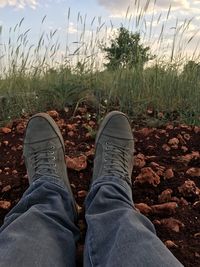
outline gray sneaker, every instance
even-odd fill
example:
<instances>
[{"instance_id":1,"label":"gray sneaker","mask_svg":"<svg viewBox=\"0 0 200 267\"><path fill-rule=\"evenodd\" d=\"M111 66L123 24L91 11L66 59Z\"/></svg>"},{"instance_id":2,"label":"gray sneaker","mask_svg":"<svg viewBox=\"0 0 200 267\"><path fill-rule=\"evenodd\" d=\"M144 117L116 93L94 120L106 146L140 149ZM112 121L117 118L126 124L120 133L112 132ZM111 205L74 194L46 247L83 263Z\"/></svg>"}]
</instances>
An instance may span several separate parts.
<instances>
[{"instance_id":1,"label":"gray sneaker","mask_svg":"<svg viewBox=\"0 0 200 267\"><path fill-rule=\"evenodd\" d=\"M58 179L62 179L67 187L70 194L71 194L76 214L76 206L67 173L67 170L65 160L65 148L63 139L60 131L58 127L52 118L48 114L42 113L38 113L31 118L28 123L26 130L24 141L24 146L23 153L27 170L29 182L30 184L37 179L44 175L48 176L52 176Z\"/></svg>"},{"instance_id":2,"label":"gray sneaker","mask_svg":"<svg viewBox=\"0 0 200 267\"><path fill-rule=\"evenodd\" d=\"M95 142L96 148L93 173L93 182L101 176L110 176L119 177L125 180L131 185L131 177L133 166L133 161L134 145L133 136L130 124L127 116L123 113L117 111L113 111L108 114L104 119L100 126Z\"/></svg>"}]
</instances>

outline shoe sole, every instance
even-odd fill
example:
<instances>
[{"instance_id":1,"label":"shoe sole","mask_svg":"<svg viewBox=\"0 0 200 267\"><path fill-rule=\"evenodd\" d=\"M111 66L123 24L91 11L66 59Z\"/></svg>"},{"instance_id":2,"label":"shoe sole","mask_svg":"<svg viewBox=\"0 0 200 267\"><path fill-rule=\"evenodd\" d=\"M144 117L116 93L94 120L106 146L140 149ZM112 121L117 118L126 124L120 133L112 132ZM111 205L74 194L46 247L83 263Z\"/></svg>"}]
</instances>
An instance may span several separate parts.
<instances>
[{"instance_id":1,"label":"shoe sole","mask_svg":"<svg viewBox=\"0 0 200 267\"><path fill-rule=\"evenodd\" d=\"M37 113L37 114L31 117L28 123L29 123L32 119L37 117L41 117L47 120L49 124L50 124L52 128L58 136L62 145L63 151L65 155L65 147L63 138L61 133L60 130L55 122L52 118L51 116L46 113ZM76 219L77 221L78 211L77 206L78 208L78 206L75 200L70 184L70 181L69 184L70 188L68 188L72 197L73 205L76 215ZM27 127L26 127L27 129L28 125L27 123Z\"/></svg>"}]
</instances>

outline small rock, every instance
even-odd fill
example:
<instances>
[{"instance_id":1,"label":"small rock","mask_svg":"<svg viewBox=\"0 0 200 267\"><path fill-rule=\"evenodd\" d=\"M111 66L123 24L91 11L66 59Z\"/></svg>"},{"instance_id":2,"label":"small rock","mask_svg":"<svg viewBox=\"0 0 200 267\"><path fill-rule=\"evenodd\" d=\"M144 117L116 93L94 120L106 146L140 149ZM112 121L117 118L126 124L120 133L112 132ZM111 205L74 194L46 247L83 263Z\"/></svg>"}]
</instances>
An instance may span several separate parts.
<instances>
[{"instance_id":1,"label":"small rock","mask_svg":"<svg viewBox=\"0 0 200 267\"><path fill-rule=\"evenodd\" d=\"M177 137L182 145L186 145L186 141L184 139L181 134L177 134L179 135Z\"/></svg>"},{"instance_id":2,"label":"small rock","mask_svg":"<svg viewBox=\"0 0 200 267\"><path fill-rule=\"evenodd\" d=\"M16 127L16 132L19 134L23 134L25 130L26 126L27 121L26 123L26 121L22 121L19 123L18 124Z\"/></svg>"},{"instance_id":3,"label":"small rock","mask_svg":"<svg viewBox=\"0 0 200 267\"><path fill-rule=\"evenodd\" d=\"M170 249L171 248L176 248L179 246L177 245L173 242L174 241L168 240L163 243L167 246L166 247Z\"/></svg>"},{"instance_id":4,"label":"small rock","mask_svg":"<svg viewBox=\"0 0 200 267\"><path fill-rule=\"evenodd\" d=\"M171 189L167 189L165 190L161 193L162 194L158 196L158 199L160 203L163 203L171 201L171 195L173 191Z\"/></svg>"},{"instance_id":5,"label":"small rock","mask_svg":"<svg viewBox=\"0 0 200 267\"><path fill-rule=\"evenodd\" d=\"M83 107L79 107L78 109L77 107L77 112L81 112L79 113L84 114L87 112L87 108Z\"/></svg>"},{"instance_id":6,"label":"small rock","mask_svg":"<svg viewBox=\"0 0 200 267\"><path fill-rule=\"evenodd\" d=\"M190 161L195 160L200 158L200 153L197 151L193 151L192 153L188 154L178 157L178 161L181 163L182 163L186 166L188 165Z\"/></svg>"},{"instance_id":7,"label":"small rock","mask_svg":"<svg viewBox=\"0 0 200 267\"><path fill-rule=\"evenodd\" d=\"M190 197L194 196L199 195L200 191L198 187L196 187L196 185L194 181L190 180L186 180L183 185L182 185L179 187L178 188L179 192L185 197Z\"/></svg>"},{"instance_id":8,"label":"small rock","mask_svg":"<svg viewBox=\"0 0 200 267\"><path fill-rule=\"evenodd\" d=\"M197 252L195 252L195 257L200 258L200 254Z\"/></svg>"},{"instance_id":9,"label":"small rock","mask_svg":"<svg viewBox=\"0 0 200 267\"><path fill-rule=\"evenodd\" d=\"M28 179L28 175L26 173L23 177L24 179Z\"/></svg>"},{"instance_id":10,"label":"small rock","mask_svg":"<svg viewBox=\"0 0 200 267\"><path fill-rule=\"evenodd\" d=\"M11 202L9 201L2 201L1 199L0 204L0 208L6 210L10 208L11 206Z\"/></svg>"},{"instance_id":11,"label":"small rock","mask_svg":"<svg viewBox=\"0 0 200 267\"><path fill-rule=\"evenodd\" d=\"M184 134L184 139L188 141L190 140L191 136L188 134Z\"/></svg>"},{"instance_id":12,"label":"small rock","mask_svg":"<svg viewBox=\"0 0 200 267\"><path fill-rule=\"evenodd\" d=\"M69 169L72 169L78 171L83 170L87 168L87 157L85 155L81 155L81 156L73 158L71 158L68 156L65 157L66 161L66 164Z\"/></svg>"},{"instance_id":13,"label":"small rock","mask_svg":"<svg viewBox=\"0 0 200 267\"><path fill-rule=\"evenodd\" d=\"M134 166L139 168L143 168L146 164L145 160L145 156L142 154L141 153L137 154L134 158Z\"/></svg>"},{"instance_id":14,"label":"small rock","mask_svg":"<svg viewBox=\"0 0 200 267\"><path fill-rule=\"evenodd\" d=\"M151 207L144 203L139 203L134 205L137 210L140 210L138 211L145 215L147 215L151 213L152 211Z\"/></svg>"},{"instance_id":15,"label":"small rock","mask_svg":"<svg viewBox=\"0 0 200 267\"><path fill-rule=\"evenodd\" d=\"M18 151L22 151L23 147L22 145L18 145L17 148Z\"/></svg>"},{"instance_id":16,"label":"small rock","mask_svg":"<svg viewBox=\"0 0 200 267\"><path fill-rule=\"evenodd\" d=\"M52 111L48 111L47 114L53 118L58 118L59 116L58 112L54 110L50 110Z\"/></svg>"},{"instance_id":17,"label":"small rock","mask_svg":"<svg viewBox=\"0 0 200 267\"><path fill-rule=\"evenodd\" d=\"M174 173L172 169L173 168L170 168L166 170L164 174L164 179L168 180L169 179L173 178L174 177Z\"/></svg>"},{"instance_id":18,"label":"small rock","mask_svg":"<svg viewBox=\"0 0 200 267\"><path fill-rule=\"evenodd\" d=\"M76 131L77 124L67 124L66 127L68 131Z\"/></svg>"},{"instance_id":19,"label":"small rock","mask_svg":"<svg viewBox=\"0 0 200 267\"><path fill-rule=\"evenodd\" d=\"M188 206L189 205L187 200L185 200L182 196L178 201L178 205L181 206Z\"/></svg>"},{"instance_id":20,"label":"small rock","mask_svg":"<svg viewBox=\"0 0 200 267\"><path fill-rule=\"evenodd\" d=\"M147 183L152 184L155 188L160 182L160 177L151 169L153 168L147 167L141 169L141 173L136 177L135 182L138 183L136 182L143 184L143 183Z\"/></svg>"},{"instance_id":21,"label":"small rock","mask_svg":"<svg viewBox=\"0 0 200 267\"><path fill-rule=\"evenodd\" d=\"M194 128L194 132L197 134L200 133L200 127L195 126Z\"/></svg>"},{"instance_id":22,"label":"small rock","mask_svg":"<svg viewBox=\"0 0 200 267\"><path fill-rule=\"evenodd\" d=\"M200 236L200 232L196 233L194 235L195 238L199 238Z\"/></svg>"},{"instance_id":23,"label":"small rock","mask_svg":"<svg viewBox=\"0 0 200 267\"><path fill-rule=\"evenodd\" d=\"M79 198L85 198L87 196L88 192L85 190L80 190L82 191L78 191L78 193L77 193Z\"/></svg>"},{"instance_id":24,"label":"small rock","mask_svg":"<svg viewBox=\"0 0 200 267\"><path fill-rule=\"evenodd\" d=\"M11 129L6 127L2 127L1 129L0 127L0 132L6 134L10 133L12 130Z\"/></svg>"},{"instance_id":25,"label":"small rock","mask_svg":"<svg viewBox=\"0 0 200 267\"><path fill-rule=\"evenodd\" d=\"M9 142L6 140L2 142L4 143L3 144L6 146L8 146Z\"/></svg>"},{"instance_id":26,"label":"small rock","mask_svg":"<svg viewBox=\"0 0 200 267\"><path fill-rule=\"evenodd\" d=\"M87 123L92 127L93 127L97 124L93 121L91 120Z\"/></svg>"},{"instance_id":27,"label":"small rock","mask_svg":"<svg viewBox=\"0 0 200 267\"><path fill-rule=\"evenodd\" d=\"M11 149L12 151L16 152L17 150L16 146L12 146Z\"/></svg>"},{"instance_id":28,"label":"small rock","mask_svg":"<svg viewBox=\"0 0 200 267\"><path fill-rule=\"evenodd\" d=\"M18 174L18 171L17 170L13 170L12 173L14 175Z\"/></svg>"},{"instance_id":29,"label":"small rock","mask_svg":"<svg viewBox=\"0 0 200 267\"><path fill-rule=\"evenodd\" d=\"M180 221L171 217L170 218L162 219L160 222L162 223L160 224L171 230L178 233L179 231L180 233L180 229L184 227L184 224Z\"/></svg>"},{"instance_id":30,"label":"small rock","mask_svg":"<svg viewBox=\"0 0 200 267\"><path fill-rule=\"evenodd\" d=\"M3 193L7 192L11 190L11 186L9 185L8 185L4 187L3 188L1 192Z\"/></svg>"},{"instance_id":31,"label":"small rock","mask_svg":"<svg viewBox=\"0 0 200 267\"><path fill-rule=\"evenodd\" d=\"M94 156L95 152L95 149L92 147L91 149L85 152L85 154L87 157Z\"/></svg>"},{"instance_id":32,"label":"small rock","mask_svg":"<svg viewBox=\"0 0 200 267\"><path fill-rule=\"evenodd\" d=\"M149 128L143 128L139 130L136 132L144 136L148 136L152 131L153 133L153 130Z\"/></svg>"},{"instance_id":33,"label":"small rock","mask_svg":"<svg viewBox=\"0 0 200 267\"><path fill-rule=\"evenodd\" d=\"M195 167L188 169L186 173L187 174L193 177L200 177L200 168L193 168Z\"/></svg>"},{"instance_id":34,"label":"small rock","mask_svg":"<svg viewBox=\"0 0 200 267\"><path fill-rule=\"evenodd\" d=\"M73 137L74 136L74 132L73 131L69 131L67 134L69 135L67 136Z\"/></svg>"},{"instance_id":35,"label":"small rock","mask_svg":"<svg viewBox=\"0 0 200 267\"><path fill-rule=\"evenodd\" d=\"M166 144L163 144L162 149L168 152L169 151L172 149Z\"/></svg>"},{"instance_id":36,"label":"small rock","mask_svg":"<svg viewBox=\"0 0 200 267\"><path fill-rule=\"evenodd\" d=\"M174 126L170 124L169 123L166 127L167 130L173 130L174 128Z\"/></svg>"},{"instance_id":37,"label":"small rock","mask_svg":"<svg viewBox=\"0 0 200 267\"><path fill-rule=\"evenodd\" d=\"M188 148L186 146L182 146L181 149L184 153L188 151Z\"/></svg>"},{"instance_id":38,"label":"small rock","mask_svg":"<svg viewBox=\"0 0 200 267\"><path fill-rule=\"evenodd\" d=\"M174 146L179 144L179 142L178 138L173 138L169 140L168 143L169 145Z\"/></svg>"},{"instance_id":39,"label":"small rock","mask_svg":"<svg viewBox=\"0 0 200 267\"><path fill-rule=\"evenodd\" d=\"M169 203L158 204L160 205L155 205L151 206L152 210L153 213L156 214L165 214L170 215L175 213L178 206L176 202L167 202Z\"/></svg>"},{"instance_id":40,"label":"small rock","mask_svg":"<svg viewBox=\"0 0 200 267\"><path fill-rule=\"evenodd\" d=\"M154 221L153 219L153 224L156 225L161 225L161 222L159 220L155 219Z\"/></svg>"}]
</instances>

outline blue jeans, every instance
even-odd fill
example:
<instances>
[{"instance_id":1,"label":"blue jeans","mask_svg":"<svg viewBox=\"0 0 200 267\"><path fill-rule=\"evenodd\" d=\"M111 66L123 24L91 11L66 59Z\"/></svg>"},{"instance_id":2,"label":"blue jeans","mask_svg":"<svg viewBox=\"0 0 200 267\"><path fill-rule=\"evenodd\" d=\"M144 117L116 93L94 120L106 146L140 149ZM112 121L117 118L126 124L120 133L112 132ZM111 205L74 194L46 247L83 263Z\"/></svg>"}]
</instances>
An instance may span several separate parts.
<instances>
[{"instance_id":1,"label":"blue jeans","mask_svg":"<svg viewBox=\"0 0 200 267\"><path fill-rule=\"evenodd\" d=\"M62 181L52 177L42 177L30 185L20 201L7 215L3 225L0 229L0 266L3 267L68 267L73 267L77 264L75 262L76 242L79 237L79 231L74 222L74 214L72 206L72 201ZM86 219L88 227L85 244L84 259L84 266L113 267L145 266L152 267L171 266L183 266L163 244L156 235L154 227L150 221L144 216L137 212L133 207L132 193L129 185L121 179L112 177L100 177L92 186L86 200Z\"/></svg>"}]
</instances>

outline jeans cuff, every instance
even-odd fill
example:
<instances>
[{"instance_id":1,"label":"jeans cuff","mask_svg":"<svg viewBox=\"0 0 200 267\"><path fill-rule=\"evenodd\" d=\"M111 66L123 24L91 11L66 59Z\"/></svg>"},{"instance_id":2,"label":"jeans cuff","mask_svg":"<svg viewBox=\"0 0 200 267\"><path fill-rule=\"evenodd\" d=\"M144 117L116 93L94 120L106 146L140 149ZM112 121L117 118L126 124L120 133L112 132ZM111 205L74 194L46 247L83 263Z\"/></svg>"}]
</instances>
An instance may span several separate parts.
<instances>
[{"instance_id":1,"label":"jeans cuff","mask_svg":"<svg viewBox=\"0 0 200 267\"><path fill-rule=\"evenodd\" d=\"M132 200L132 189L129 183L124 179L118 177L108 176L102 176L97 179L97 180L92 183L90 190L91 191L95 188L99 186L105 185L108 184L116 185L121 187L131 198Z\"/></svg>"},{"instance_id":2,"label":"jeans cuff","mask_svg":"<svg viewBox=\"0 0 200 267\"><path fill-rule=\"evenodd\" d=\"M41 182L49 182L59 186L63 188L64 189L66 189L66 186L63 180L62 179L62 178L54 176L48 176L44 175L40 177L31 183L33 184L31 185L34 185Z\"/></svg>"}]
</instances>

